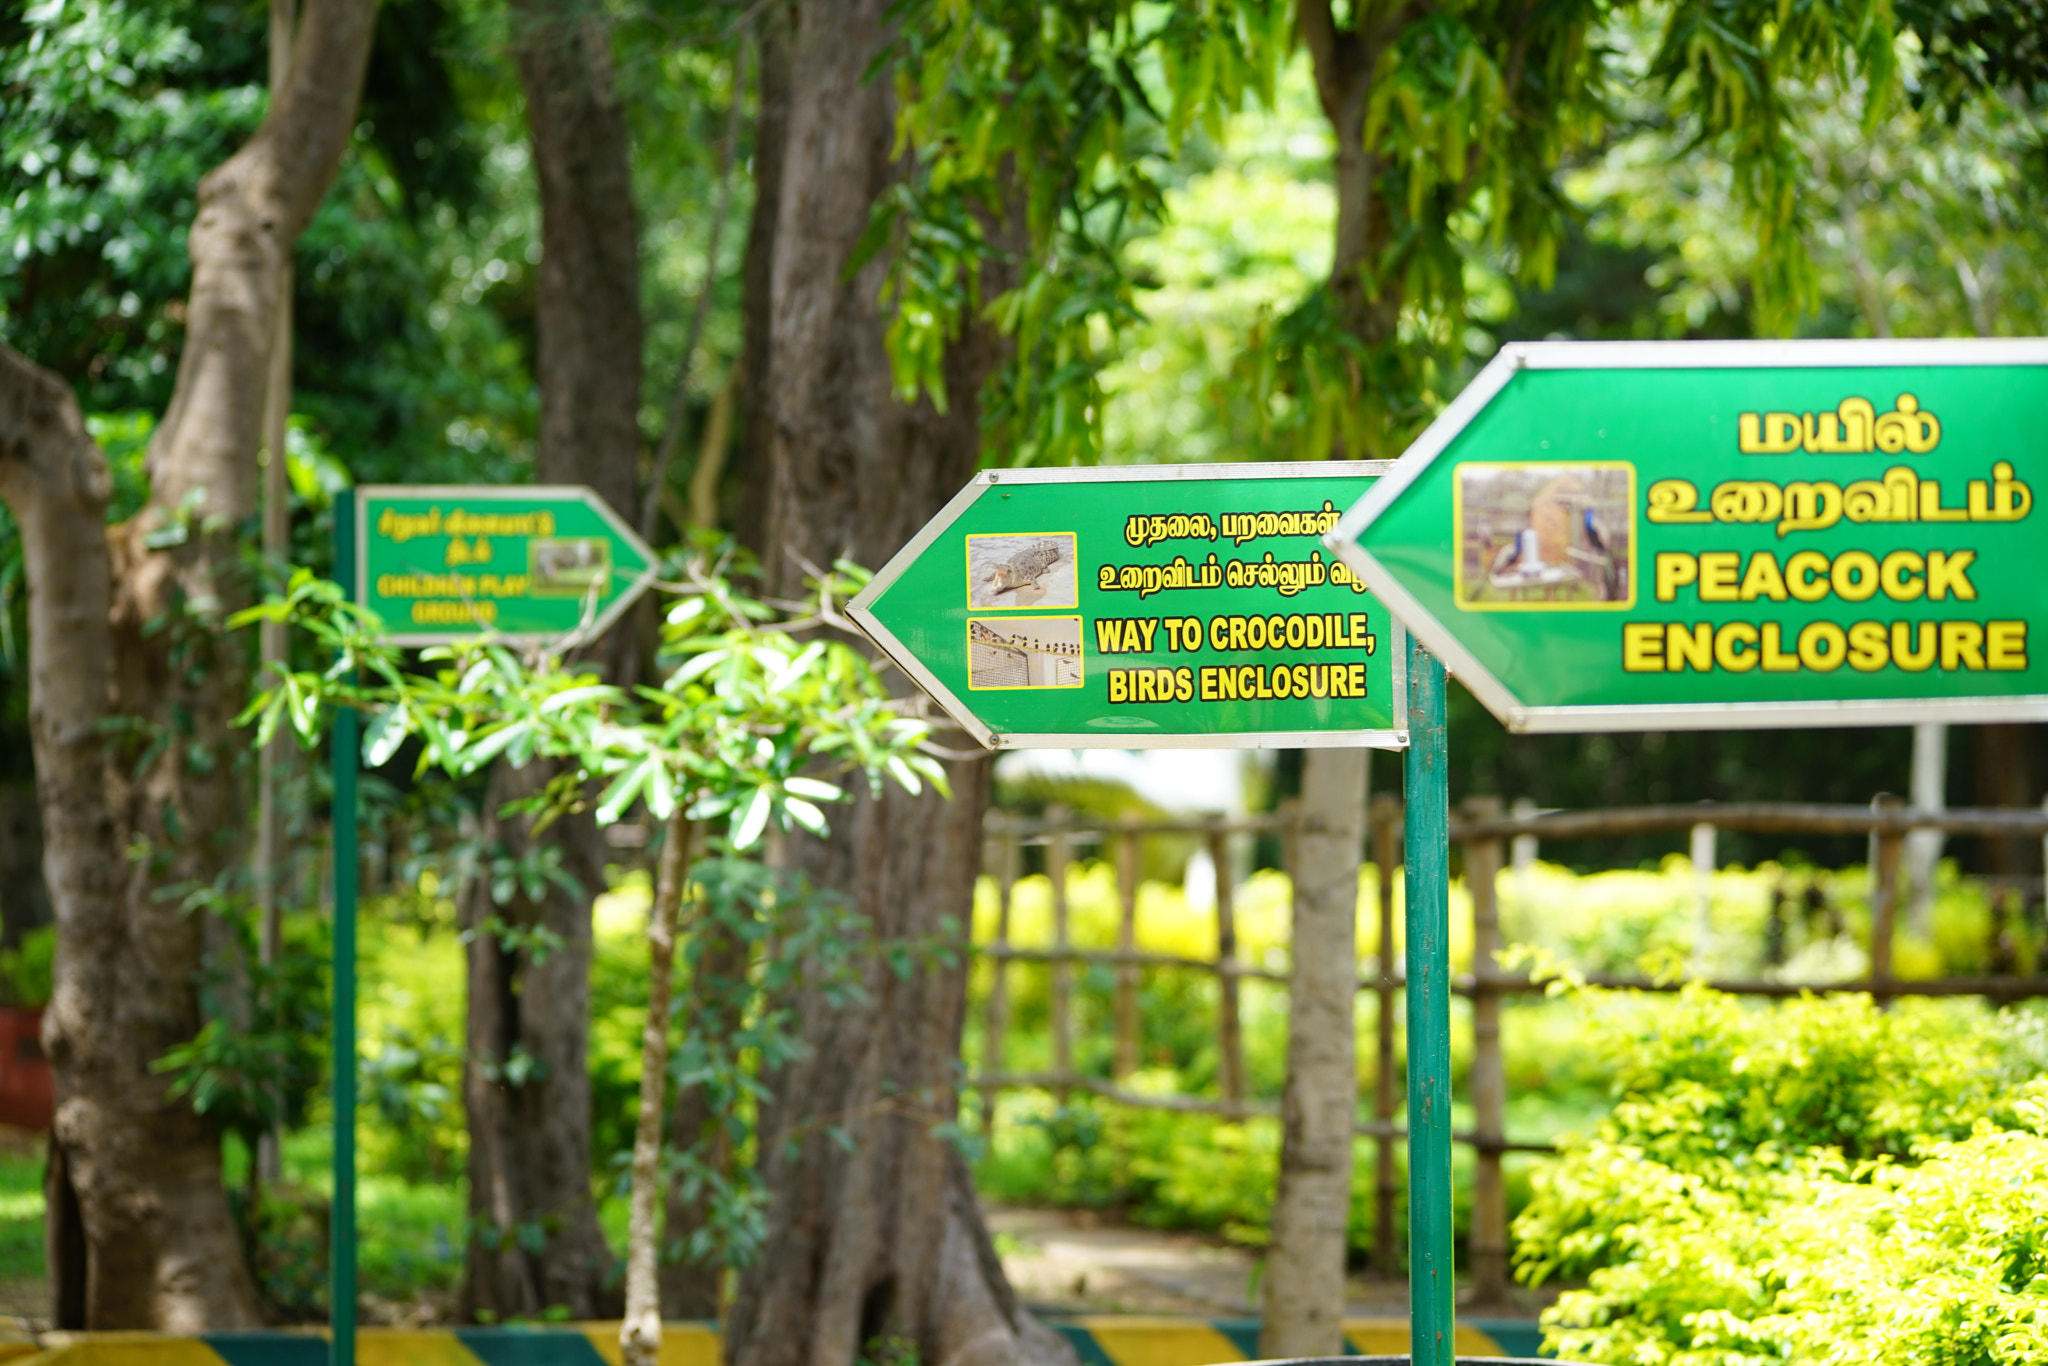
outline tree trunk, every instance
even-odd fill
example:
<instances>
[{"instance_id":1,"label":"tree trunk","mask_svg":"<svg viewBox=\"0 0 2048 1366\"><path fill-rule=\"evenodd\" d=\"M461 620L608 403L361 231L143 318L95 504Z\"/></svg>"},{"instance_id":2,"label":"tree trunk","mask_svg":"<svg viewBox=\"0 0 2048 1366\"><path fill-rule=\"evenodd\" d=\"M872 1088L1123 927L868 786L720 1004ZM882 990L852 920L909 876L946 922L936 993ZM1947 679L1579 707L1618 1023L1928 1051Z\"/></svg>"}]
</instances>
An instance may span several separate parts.
<instances>
[{"instance_id":1,"label":"tree trunk","mask_svg":"<svg viewBox=\"0 0 2048 1366\"><path fill-rule=\"evenodd\" d=\"M0 947L16 948L29 931L53 922L53 910L44 877L42 829L34 780L0 782Z\"/></svg>"},{"instance_id":2,"label":"tree trunk","mask_svg":"<svg viewBox=\"0 0 2048 1366\"><path fill-rule=\"evenodd\" d=\"M559 1307L584 1320L616 1314L620 1296L605 1286L616 1261L598 1223L591 1158L591 1091L588 1073L588 982L592 953L590 893L602 888L603 865L566 817L547 833L562 832L563 869L586 890L580 895L551 885L538 901L518 895L503 906L494 904L489 873L480 876L464 901L463 927L468 938L468 1053L464 1084L469 1123L472 1232L461 1309L464 1318L533 1317ZM519 770L498 766L488 786L483 834L485 849L523 851L531 847L527 817L496 814L507 803L537 794L550 772L538 761Z\"/></svg>"},{"instance_id":3,"label":"tree trunk","mask_svg":"<svg viewBox=\"0 0 2048 1366\"><path fill-rule=\"evenodd\" d=\"M649 919L649 987L647 1013L643 1025L641 1080L632 1163L625 1306L620 1342L624 1366L656 1366L661 1353L662 1321L658 1272L658 1231L664 1095L669 1060L670 1010L678 912L690 863L693 831L680 802L669 817Z\"/></svg>"},{"instance_id":4,"label":"tree trunk","mask_svg":"<svg viewBox=\"0 0 2048 1366\"><path fill-rule=\"evenodd\" d=\"M876 1338L908 1344L926 1366L1073 1359L1061 1342L1018 1310L976 1209L965 1161L936 1130L958 1118L957 1075L966 965L926 956L903 978L875 957L864 966L865 1000L840 1006L800 990L791 1002L810 1053L773 1076L757 1148L772 1198L764 1256L742 1278L725 1336L732 1366L850 1366ZM978 324L948 354L949 414L893 401L878 304L879 262L846 281L841 273L877 194L890 182L893 111L888 78L863 79L886 39L886 0L813 0L791 6L779 177L762 191L775 225L766 294L749 300L766 332L764 368L751 371L759 398L767 481L754 528L770 590L790 591L802 578L795 555L821 564L840 554L876 566L896 551L975 471L981 446L975 394L1000 352ZM976 759L953 766L954 800L896 790L838 809L832 839L792 838L790 858L818 884L850 895L878 942L963 938L978 866L989 763ZM775 79L764 67L764 102ZM776 122L764 107L763 137Z\"/></svg>"},{"instance_id":5,"label":"tree trunk","mask_svg":"<svg viewBox=\"0 0 2048 1366\"><path fill-rule=\"evenodd\" d=\"M1355 913L1364 835L1366 754L1356 750L1307 750L1303 770L1302 826L1296 870L1292 986L1280 1170L1263 1292L1262 1354L1273 1357L1330 1355L1340 1352L1352 1166L1352 1119L1357 1097L1353 1005L1356 977ZM1392 221L1379 182L1382 165L1364 141L1364 120L1380 52L1403 19L1353 15L1353 29L1338 28L1330 0L1303 0L1299 21L1325 114L1335 134L1334 177L1339 197L1330 288L1343 328L1370 348L1393 340L1399 313L1398 281L1382 278Z\"/></svg>"},{"instance_id":6,"label":"tree trunk","mask_svg":"<svg viewBox=\"0 0 2048 1366\"><path fill-rule=\"evenodd\" d=\"M1347 1232L1353 1161L1352 1125L1357 1093L1353 1010L1357 981L1356 918L1365 826L1366 751L1323 747L1305 752L1294 887L1287 1064L1282 1107L1283 1141L1267 1263L1263 1278L1261 1356L1272 1358L1341 1355Z\"/></svg>"},{"instance_id":7,"label":"tree trunk","mask_svg":"<svg viewBox=\"0 0 2048 1366\"><path fill-rule=\"evenodd\" d=\"M1974 727L1973 783L1975 803L1980 806L2017 808L2037 805L2042 797L2039 762L2041 728L2033 725L2006 723ZM2040 872L2043 864L2043 844L2036 840L1988 836L1979 839L1981 871L1997 878L2017 878Z\"/></svg>"},{"instance_id":8,"label":"tree trunk","mask_svg":"<svg viewBox=\"0 0 2048 1366\"><path fill-rule=\"evenodd\" d=\"M660 1268L660 1298L664 1317L680 1320L717 1320L722 1309L723 1261L685 1256L682 1248L691 1233L708 1223L712 1191L704 1187L688 1198L680 1180L668 1192L664 1222L666 1255ZM688 987L683 1023L684 1037L728 1038L743 1024L731 1007L735 999L729 988L750 969L746 946L711 919L700 916L691 934L706 936ZM669 1124L670 1142L679 1150L708 1144L714 1162L730 1159L718 1130L727 1117L714 1108L712 1095L700 1084L679 1088Z\"/></svg>"},{"instance_id":9,"label":"tree trunk","mask_svg":"<svg viewBox=\"0 0 2048 1366\"><path fill-rule=\"evenodd\" d=\"M243 689L241 649L220 624L245 591L233 529L254 512L258 452L281 266L330 185L352 130L375 14L368 0L310 0L298 38L292 76L251 141L202 181L188 249L194 270L177 384L148 456L152 501L131 524L106 529L107 471L62 383L0 348L0 491L22 528L30 588L31 719L58 945L55 994L44 1028L58 1088L50 1209L59 1220L75 1207L77 1226L52 1229L52 1246L84 1250L53 1265L58 1311L88 1328L224 1329L256 1323L258 1301L222 1191L218 1135L152 1065L195 1033L207 914L187 912L173 889L210 888L238 860L243 799L232 723Z\"/></svg>"},{"instance_id":10,"label":"tree trunk","mask_svg":"<svg viewBox=\"0 0 2048 1366\"><path fill-rule=\"evenodd\" d=\"M582 1319L617 1313L620 1293L607 1285L616 1260L599 1227L592 1185L591 1093L587 1070L591 900L604 890L605 845L589 814L560 819L546 835L581 888L579 895L552 886L540 900L494 906L486 879L470 896L466 920L473 932L491 921L544 927L562 942L552 953L507 949L499 935L475 932L469 944L469 1064L464 1085L471 1126L470 1205L475 1226L462 1304L465 1316L502 1318L564 1307ZM641 349L637 223L631 188L628 131L613 85L609 26L601 10L519 0L513 5L514 47L526 101L541 203L542 238L537 325L541 404L538 481L590 485L629 523L636 517ZM531 853L526 821L496 815L504 801L537 791L555 769L536 763L523 772L497 771L491 784L484 842L516 860ZM634 681L638 642L622 624L592 648L593 661L616 683Z\"/></svg>"}]
</instances>

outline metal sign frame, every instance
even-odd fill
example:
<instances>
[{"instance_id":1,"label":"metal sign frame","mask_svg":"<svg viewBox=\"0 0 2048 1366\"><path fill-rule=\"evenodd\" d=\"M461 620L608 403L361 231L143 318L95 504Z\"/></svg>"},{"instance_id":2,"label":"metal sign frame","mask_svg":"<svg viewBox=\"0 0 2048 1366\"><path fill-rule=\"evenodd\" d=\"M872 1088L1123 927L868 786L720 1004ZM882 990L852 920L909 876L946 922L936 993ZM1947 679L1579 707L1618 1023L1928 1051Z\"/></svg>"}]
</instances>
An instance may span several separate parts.
<instances>
[{"instance_id":1,"label":"metal sign frame","mask_svg":"<svg viewBox=\"0 0 2048 1366\"><path fill-rule=\"evenodd\" d=\"M369 602L369 521L365 510L373 497L455 499L484 502L553 499L578 502L594 511L613 533L632 547L646 562L646 569L623 583L618 595L590 621L578 625L573 631L501 632L485 628L472 631L385 631L386 642L403 647L435 646L484 639L502 643L527 644L561 641L571 634L587 641L602 636L657 578L661 559L599 494L587 485L478 486L458 485L362 485L351 491L356 509L354 538L355 568L349 584L356 604Z\"/></svg>"},{"instance_id":2,"label":"metal sign frame","mask_svg":"<svg viewBox=\"0 0 2048 1366\"><path fill-rule=\"evenodd\" d=\"M874 577L847 605L847 613L882 651L941 706L955 723L987 749L1252 749L1360 747L1400 750L1408 745L1407 692L1407 636L1403 625L1384 598L1389 632L1381 647L1391 649L1393 728L1381 730L1282 732L1240 732L1211 735L1149 735L1141 731L1110 731L1079 733L998 733L981 722L970 706L943 684L873 615L872 605L932 545L947 534L960 517L992 485L1095 484L1330 477L1388 477L1396 468L1396 461L1345 461L1139 465L986 470L976 475Z\"/></svg>"},{"instance_id":3,"label":"metal sign frame","mask_svg":"<svg viewBox=\"0 0 2048 1366\"><path fill-rule=\"evenodd\" d=\"M1773 369L1903 367L2048 366L2048 339L1868 340L1574 342L1511 343L1496 356L1324 538L1324 542L1512 733L1564 733L1968 723L2048 720L2048 696L1570 706L1526 706L1460 642L1455 633L1420 603L1357 538L1441 456L1520 370Z\"/></svg>"}]
</instances>

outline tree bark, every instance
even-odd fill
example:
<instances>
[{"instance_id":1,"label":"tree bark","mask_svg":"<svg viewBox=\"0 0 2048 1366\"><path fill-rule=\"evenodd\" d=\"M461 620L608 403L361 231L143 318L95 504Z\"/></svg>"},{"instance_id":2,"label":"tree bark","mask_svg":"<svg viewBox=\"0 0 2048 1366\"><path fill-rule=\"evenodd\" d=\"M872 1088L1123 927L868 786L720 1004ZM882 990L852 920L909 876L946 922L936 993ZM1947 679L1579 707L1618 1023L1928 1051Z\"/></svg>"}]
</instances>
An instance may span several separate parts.
<instances>
[{"instance_id":1,"label":"tree bark","mask_svg":"<svg viewBox=\"0 0 2048 1366\"><path fill-rule=\"evenodd\" d=\"M662 1322L658 1268L658 1227L664 1096L669 1056L670 1008L678 913L691 858L692 829L680 802L669 818L649 920L649 988L647 1012L643 1027L641 1080L632 1163L625 1307L621 1335L623 1366L655 1366L661 1352Z\"/></svg>"},{"instance_id":2,"label":"tree bark","mask_svg":"<svg viewBox=\"0 0 2048 1366\"><path fill-rule=\"evenodd\" d=\"M1289 1032L1282 1110L1283 1139L1268 1258L1262 1284L1261 1356L1274 1358L1341 1355L1347 1232L1353 1162L1352 1124L1357 1092L1353 1007L1357 982L1356 917L1365 825L1366 751L1358 749L1311 749L1304 755L1301 824L1297 845L1292 923Z\"/></svg>"},{"instance_id":3,"label":"tree bark","mask_svg":"<svg viewBox=\"0 0 2048 1366\"><path fill-rule=\"evenodd\" d=\"M33 779L21 782L0 780L0 948L16 948L29 931L51 923L54 915L44 877L42 828Z\"/></svg>"},{"instance_id":4,"label":"tree bark","mask_svg":"<svg viewBox=\"0 0 2048 1366\"><path fill-rule=\"evenodd\" d=\"M688 1197L680 1181L668 1191L664 1220L666 1254L660 1269L660 1299L664 1317L680 1320L717 1320L723 1307L723 1263L717 1260L691 1258L681 1250L690 1233L705 1226L709 1218L711 1192L705 1188ZM688 988L683 1023L684 1037L729 1038L743 1023L731 1008L730 985L742 978L749 968L746 946L711 920L700 917L691 931L694 936L709 936L699 955ZM679 1150L710 1143L715 1161L729 1158L716 1129L726 1117L714 1108L712 1097L701 1084L679 1088L669 1122L670 1142Z\"/></svg>"},{"instance_id":5,"label":"tree bark","mask_svg":"<svg viewBox=\"0 0 2048 1366\"><path fill-rule=\"evenodd\" d=\"M1283 1100L1282 1152L1263 1295L1262 1355L1273 1357L1330 1355L1340 1353L1356 1083L1353 1007L1356 972L1355 913L1364 835L1366 756L1363 751L1319 749L1304 754L1301 833L1296 872L1288 1065ZM1353 28L1338 27L1330 0L1303 0L1298 17L1322 105L1336 138L1334 168L1338 206L1330 287L1343 328L1371 348L1385 345L1395 337L1400 305L1398 281L1380 278L1393 224L1380 184L1382 163L1364 139L1364 121L1380 53L1406 20L1406 10L1353 16Z\"/></svg>"},{"instance_id":6,"label":"tree bark","mask_svg":"<svg viewBox=\"0 0 2048 1366\"><path fill-rule=\"evenodd\" d=\"M494 907L487 884L474 888L469 905L469 1064L464 1088L471 1126L470 1207L479 1235L472 1240L461 1308L468 1317L531 1315L559 1306L584 1319L618 1313L619 1291L607 1285L616 1261L598 1223L592 1180L591 1095L587 1069L591 902L604 888L605 845L590 815L563 817L547 833L582 893L551 887L541 899ZM600 9L545 0L515 0L514 51L525 95L541 204L542 243L537 322L541 416L536 476L541 483L589 484L629 523L637 516L641 339L637 218L632 194L628 129L614 89L608 20ZM501 769L492 778L485 842L518 859L534 848L525 820L498 817L503 802L538 790L555 769L538 763L519 773ZM592 659L615 683L633 683L639 651L633 633L622 624L591 648ZM478 932L494 915L500 922L544 927L562 942L556 951L507 950L499 935ZM520 1076L515 1061L524 1055L540 1062L540 1070Z\"/></svg>"},{"instance_id":7,"label":"tree bark","mask_svg":"<svg viewBox=\"0 0 2048 1366\"><path fill-rule=\"evenodd\" d=\"M927 1366L1073 1359L1062 1342L1019 1310L976 1211L965 1161L936 1130L958 1118L957 1075L966 965L927 956L900 978L875 955L863 968L866 999L838 1007L803 989L791 1001L810 1052L772 1077L757 1147L772 1201L764 1256L743 1275L725 1335L732 1366L849 1366L874 1339L907 1342ZM752 527L772 592L799 586L798 555L820 564L842 554L875 566L897 550L975 471L981 447L975 394L1001 352L984 327L973 323L947 357L950 414L893 401L879 307L880 263L841 278L876 196L893 177L890 81L863 77L886 40L886 0L803 0L790 7L786 79L766 293L748 303L765 332L764 365L750 371L758 398L766 481ZM792 838L789 857L817 884L850 895L878 942L963 938L978 866L989 765L976 759L953 765L954 800L891 790L838 809L832 839ZM764 62L763 102L776 78ZM764 104L762 136L777 123Z\"/></svg>"},{"instance_id":8,"label":"tree bark","mask_svg":"<svg viewBox=\"0 0 2048 1366\"><path fill-rule=\"evenodd\" d=\"M281 266L331 184L353 128L375 13L370 0L310 0L296 43L292 75L251 141L202 180L188 248L193 267L185 346L172 399L150 448L151 501L132 523L106 529L107 471L62 384L0 348L0 492L21 524L30 584L31 716L58 943L55 995L44 1028L57 1086L51 1211L76 1210L76 1229L53 1228L53 1247L82 1234L83 1256L61 1256L52 1271L82 1270L84 1286L60 1279L54 1288L58 1311L86 1328L224 1329L255 1324L258 1301L222 1191L218 1136L151 1066L200 1026L196 986L209 916L185 911L173 889L211 886L238 858L243 799L231 724L243 692L242 653L220 622L245 592L233 529L255 511L258 452ZM122 743L107 744L108 722L116 722Z\"/></svg>"}]
</instances>

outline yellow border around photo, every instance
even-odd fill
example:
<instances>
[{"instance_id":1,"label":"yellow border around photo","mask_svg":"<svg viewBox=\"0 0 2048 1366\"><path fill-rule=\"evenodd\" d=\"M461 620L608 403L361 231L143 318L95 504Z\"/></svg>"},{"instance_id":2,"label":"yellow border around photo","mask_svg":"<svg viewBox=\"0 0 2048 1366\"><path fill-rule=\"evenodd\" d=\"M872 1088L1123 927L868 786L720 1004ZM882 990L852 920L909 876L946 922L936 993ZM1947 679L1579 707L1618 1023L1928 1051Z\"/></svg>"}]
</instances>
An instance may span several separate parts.
<instances>
[{"instance_id":1,"label":"yellow border around photo","mask_svg":"<svg viewBox=\"0 0 2048 1366\"><path fill-rule=\"evenodd\" d=\"M1638 590L1637 478L1634 463L1627 461L1572 460L1568 461L1483 461L1458 463L1452 467L1453 559L1453 603L1460 611L1479 612L1543 611L1559 612L1624 611L1634 609ZM1627 594L1624 600L1609 602L1568 602L1548 601L1482 602L1468 600L1465 567L1463 477L1467 469L1537 469L1561 472L1569 470L1626 470L1628 479L1627 508Z\"/></svg>"},{"instance_id":2,"label":"yellow border around photo","mask_svg":"<svg viewBox=\"0 0 2048 1366\"><path fill-rule=\"evenodd\" d=\"M1050 609L1079 607L1080 577L1078 555L1078 537L1076 532L1021 532L971 533L963 537L968 610L976 612L1044 611ZM1019 604L1008 607L977 605L974 600L972 545L975 540L993 538L1012 539L1021 537L1040 539L1065 538L1070 542L1069 557L1074 566L1075 600L1066 602Z\"/></svg>"},{"instance_id":3,"label":"yellow border around photo","mask_svg":"<svg viewBox=\"0 0 2048 1366\"><path fill-rule=\"evenodd\" d=\"M1034 617L1007 617L990 619L970 618L967 625L969 652L975 644L973 629L976 624L999 624L1009 627L1036 621L1074 622L1077 652L1073 657L1080 669L1080 675L1074 683L1061 684L1000 686L996 685L977 685L973 679L973 666L971 652L967 664L968 687L970 691L1042 691L1069 690L1085 686L1086 670L1085 666L1086 646L1083 618L1078 614L1067 614Z\"/></svg>"}]
</instances>

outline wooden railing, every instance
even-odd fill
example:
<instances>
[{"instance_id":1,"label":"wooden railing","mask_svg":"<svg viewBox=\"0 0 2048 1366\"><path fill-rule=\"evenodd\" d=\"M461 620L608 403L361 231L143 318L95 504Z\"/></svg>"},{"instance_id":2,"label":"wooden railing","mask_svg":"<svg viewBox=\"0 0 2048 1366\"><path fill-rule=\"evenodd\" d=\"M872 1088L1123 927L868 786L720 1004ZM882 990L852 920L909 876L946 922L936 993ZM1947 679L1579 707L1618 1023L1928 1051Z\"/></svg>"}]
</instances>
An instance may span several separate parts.
<instances>
[{"instance_id":1,"label":"wooden railing","mask_svg":"<svg viewBox=\"0 0 2048 1366\"><path fill-rule=\"evenodd\" d=\"M1282 842L1282 868L1291 873L1297 812L1291 805L1271 814L1187 822L1127 822L1097 828L1074 822L1056 811L1035 821L992 812L985 827L985 869L998 891L994 935L977 949L994 967L985 1007L982 1065L967 1082L979 1095L985 1133L993 1122L997 1093L1007 1089L1042 1089L1062 1100L1077 1091L1127 1106L1239 1119L1276 1114L1276 1106L1247 1097L1239 986L1247 978L1285 985L1289 974L1247 964L1238 958L1231 843L1272 834ZM1883 796L1869 807L1791 803L1715 803L1505 814L1497 798L1473 798L1452 819L1449 837L1463 848L1466 883L1472 899L1474 973L1454 979L1453 991L1473 999L1472 1128L1453 1137L1474 1148L1477 1160L1471 1254L1475 1291L1484 1298L1506 1293L1510 1256L1502 1159L1509 1152L1550 1152L1551 1144L1509 1139L1501 1014L1504 997L1544 991L1546 984L1494 967L1501 945L1497 883L1509 841L1601 838L1693 830L1695 851L1712 847L1696 833L1705 829L1782 834L1872 836L1874 846L1869 973L1860 980L1818 984L1753 979L1709 981L1718 991L1783 998L1804 993L1867 993L1882 1002L1905 996L1977 996L2000 1002L2048 996L2048 977L1986 976L1901 981L1892 965L1904 838L1916 828L1961 835L2048 839L2048 811L1999 809L1914 810ZM1400 803L1383 795L1372 803L1368 831L1370 859L1377 867L1377 957L1357 988L1374 996L1376 1064L1371 1117L1353 1128L1375 1142L1373 1265L1395 1267L1396 1145L1407 1135L1395 1121L1400 1091L1395 1065L1396 1011L1403 978L1385 947L1394 944L1394 870L1402 860ZM1146 1094L1127 1086L1140 1054L1139 980L1146 968L1205 972L1217 978L1218 1096ZM1136 945L1140 839L1164 834L1202 841L1214 866L1217 954L1213 959L1142 951ZM1008 968L1014 963L1048 964L1052 1067L1043 1073L1005 1070L1011 1005ZM1115 949L1080 949L1071 942L1067 870L1077 848L1092 847L1115 868L1118 917ZM1110 1077L1083 1074L1074 1063L1072 968L1077 964L1114 968ZM1036 949L1011 944L1013 900L1026 847L1042 847L1051 896L1052 944ZM1588 985L1655 991L1678 991L1681 982L1591 974Z\"/></svg>"}]
</instances>

